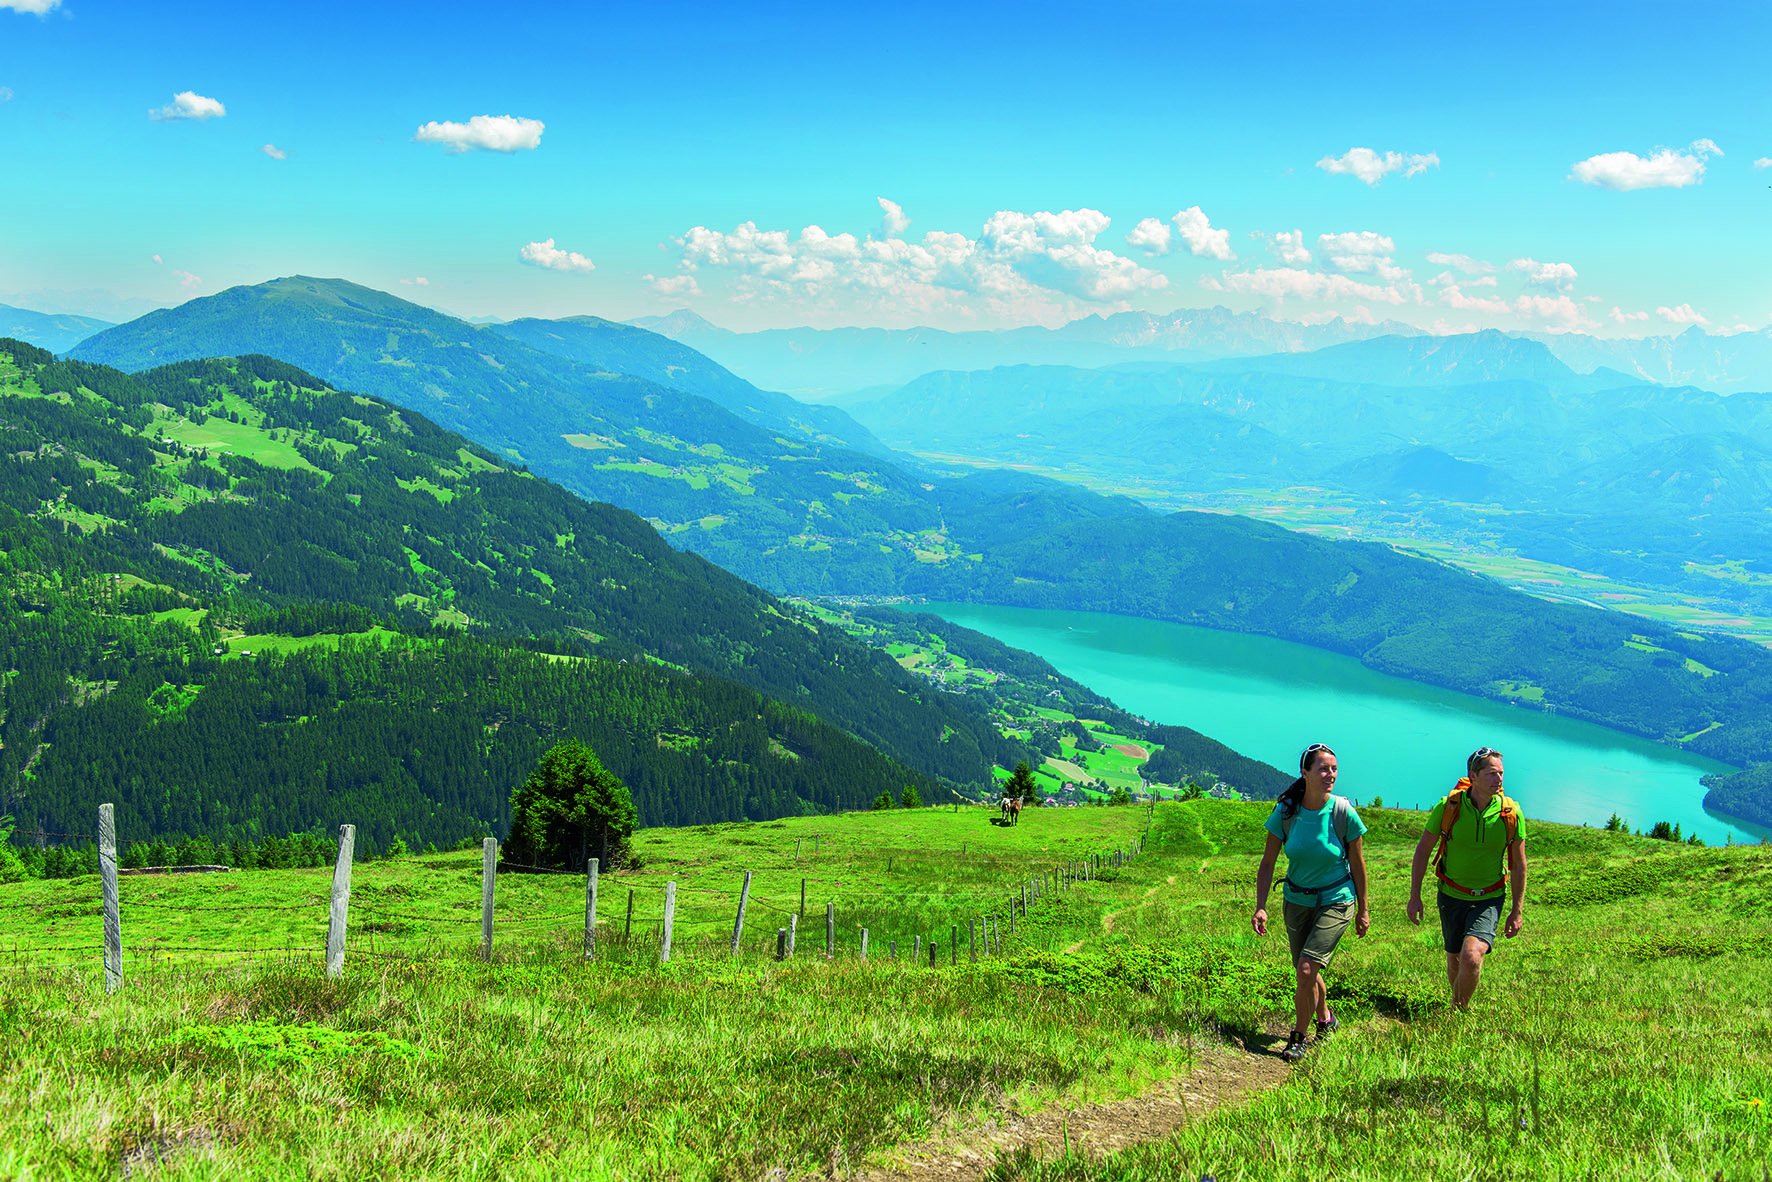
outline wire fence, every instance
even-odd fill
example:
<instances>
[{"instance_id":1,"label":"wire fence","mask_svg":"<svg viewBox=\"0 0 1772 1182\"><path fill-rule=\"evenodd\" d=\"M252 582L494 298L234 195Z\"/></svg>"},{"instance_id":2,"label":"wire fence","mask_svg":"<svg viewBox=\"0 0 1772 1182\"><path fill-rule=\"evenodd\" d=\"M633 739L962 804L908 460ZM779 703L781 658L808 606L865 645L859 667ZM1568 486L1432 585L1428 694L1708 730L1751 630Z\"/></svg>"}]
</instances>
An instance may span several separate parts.
<instances>
[{"instance_id":1,"label":"wire fence","mask_svg":"<svg viewBox=\"0 0 1772 1182\"><path fill-rule=\"evenodd\" d=\"M581 871L498 861L498 844L488 837L483 848L479 898L427 895L409 885L365 882L352 891L354 826L342 826L330 893L302 886L292 902L217 902L211 875L131 876L126 898L119 885L109 805L100 807L100 900L71 894L91 889L91 878L63 881L63 897L3 901L0 911L30 910L47 920L38 939L0 945L0 972L102 968L106 989L118 989L127 975L251 959L307 963L323 958L328 976L342 973L346 961L408 962L473 948L486 960L581 947L585 960L611 949L668 962L674 954L761 959L898 957L932 965L995 957L1033 912L1134 859L1143 843L1135 838L1123 847L1036 865L995 852L978 860L994 873L967 889L927 889L907 882L857 897L851 875L799 874L798 896L779 893L782 866L845 870L863 861L875 867L906 861L908 871L933 859L928 850L826 849L825 839L799 840L793 852L758 850L758 866L732 887L680 884L668 871L627 869L604 874L594 859ZM758 873L768 874L776 889L766 894L751 889ZM434 907L412 906L423 895Z\"/></svg>"}]
</instances>

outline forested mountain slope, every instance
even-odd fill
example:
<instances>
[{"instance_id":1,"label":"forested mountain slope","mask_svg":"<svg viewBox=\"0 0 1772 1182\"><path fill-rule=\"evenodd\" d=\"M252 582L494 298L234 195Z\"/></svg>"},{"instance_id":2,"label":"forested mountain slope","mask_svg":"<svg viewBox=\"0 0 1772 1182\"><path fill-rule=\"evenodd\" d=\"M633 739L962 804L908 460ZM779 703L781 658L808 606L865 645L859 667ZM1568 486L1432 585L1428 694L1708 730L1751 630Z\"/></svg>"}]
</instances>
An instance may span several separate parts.
<instances>
[{"instance_id":1,"label":"forested mountain slope","mask_svg":"<svg viewBox=\"0 0 1772 1182\"><path fill-rule=\"evenodd\" d=\"M700 558L674 550L630 512L584 501L387 402L328 389L317 379L269 358L175 364L136 378L8 342L0 351L0 571L7 597L0 784L28 816L62 825L107 787L156 824L257 824L259 795L270 817L308 800L266 770L277 764L309 793L395 795L423 833L459 831L469 818L497 823L509 775L572 719L593 729L635 718L626 773L659 788L640 802L655 820L748 815L863 802L906 781L983 782L991 765L1020 755L979 713L911 678L884 656L803 618ZM244 717L287 730L283 760L188 737L201 732L251 746ZM176 719L181 741L117 743L129 720ZM675 801L691 762L711 772L721 800ZM552 716L509 687L523 679L576 706ZM234 633L233 650L257 649L250 674L214 648ZM267 656L304 635L315 648L296 657ZM447 799L423 798L449 766ZM653 705L611 711L618 693ZM364 742L376 729L417 741ZM175 764L201 783L169 783Z\"/></svg>"}]
</instances>

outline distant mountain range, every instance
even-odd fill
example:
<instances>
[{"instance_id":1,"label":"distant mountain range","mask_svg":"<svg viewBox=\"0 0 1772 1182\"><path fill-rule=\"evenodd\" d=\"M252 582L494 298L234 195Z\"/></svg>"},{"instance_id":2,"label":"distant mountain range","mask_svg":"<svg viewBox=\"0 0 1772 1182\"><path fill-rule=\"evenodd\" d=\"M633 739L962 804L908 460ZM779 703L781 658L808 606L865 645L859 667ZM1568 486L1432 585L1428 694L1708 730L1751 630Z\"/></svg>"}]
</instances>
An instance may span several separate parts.
<instances>
[{"instance_id":1,"label":"distant mountain range","mask_svg":"<svg viewBox=\"0 0 1772 1182\"><path fill-rule=\"evenodd\" d=\"M1555 709L1659 739L1694 735L1693 748L1743 764L1772 754L1772 654L1735 641L1693 638L1641 619L1544 602L1449 568L1379 548L1347 547L1209 513L1156 514L1134 501L1005 470L955 478L907 457L864 453L868 435L814 420L652 333L597 322L538 322L512 330L552 351L341 281L294 278L230 291L112 329L82 344L76 354L136 368L176 358L261 352L294 360L339 388L358 388L419 411L581 494L639 511L671 539L770 589L805 594L896 595L1104 610L1276 635L1352 654L1388 672L1511 700L1524 685ZM1701 434L1726 421L1752 439L1760 400L1646 386L1608 389L1616 375L1577 375L1536 344L1488 333L1450 341L1394 335L1339 347L1395 380L1439 384L1394 386L1317 376L1353 364L1346 355L1285 360L1305 373L1222 372L1209 363L1091 370L1031 366L926 376L861 415L887 441L962 452L994 465L1132 457L1132 471L1284 488L1362 457L1386 456L1392 483L1435 473L1448 484L1511 482L1620 455L1685 423ZM1406 454L1427 445L1448 459Z\"/></svg>"},{"instance_id":2,"label":"distant mountain range","mask_svg":"<svg viewBox=\"0 0 1772 1182\"><path fill-rule=\"evenodd\" d=\"M1399 321L1364 324L1337 319L1312 326L1214 307L1159 314L1129 312L1084 318L1056 328L953 332L930 329L782 329L743 333L721 329L687 309L631 322L687 344L762 386L844 403L857 391L884 392L934 370L974 371L1009 365L1053 365L1093 368L1143 361L1172 363L1312 352L1387 335L1439 340ZM1645 381L1668 385L1693 385L1723 393L1772 389L1772 330L1715 336L1695 326L1676 336L1621 339L1598 338L1582 334L1514 334L1514 339L1539 342L1555 358L1579 373L1615 369L1619 385Z\"/></svg>"},{"instance_id":3,"label":"distant mountain range","mask_svg":"<svg viewBox=\"0 0 1772 1182\"><path fill-rule=\"evenodd\" d=\"M0 304L0 336L19 340L56 353L64 352L85 338L112 326L110 322L78 315L46 313Z\"/></svg>"}]
</instances>

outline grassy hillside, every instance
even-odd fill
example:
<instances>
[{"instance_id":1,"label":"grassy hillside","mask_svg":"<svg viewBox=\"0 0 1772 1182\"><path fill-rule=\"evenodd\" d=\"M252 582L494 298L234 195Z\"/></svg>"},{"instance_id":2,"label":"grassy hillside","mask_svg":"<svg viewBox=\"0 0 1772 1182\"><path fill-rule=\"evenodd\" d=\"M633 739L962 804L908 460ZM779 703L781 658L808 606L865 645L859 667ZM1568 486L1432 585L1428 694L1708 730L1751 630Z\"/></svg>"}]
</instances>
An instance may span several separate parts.
<instances>
[{"instance_id":1,"label":"grassy hillside","mask_svg":"<svg viewBox=\"0 0 1772 1182\"><path fill-rule=\"evenodd\" d=\"M0 1022L11 1052L0 1068L0 1174L24 1178L109 1176L153 1162L154 1177L736 1177L845 1171L902 1156L920 1142L1017 1113L1144 1095L1154 1082L1191 1070L1270 1079L1291 992L1282 943L1254 938L1246 925L1263 806L1205 801L1143 809L1042 810L1003 830L983 811L934 809L641 833L642 868L601 879L599 959L583 962L581 878L500 876L494 962L478 961L478 852L359 866L345 978L328 985L314 963L325 932L325 870L123 880L126 987L108 999L99 988L97 879L22 884L0 910ZM1551 824L1534 827L1526 932L1492 957L1475 1012L1448 1013L1437 937L1401 918L1419 813L1369 813L1374 932L1345 942L1329 985L1345 1028L1271 1089L1204 1115L1163 1140L1094 1163L1056 1143L1004 1158L995 1179L1293 1178L1332 1159L1341 1177L1758 1177L1772 1147L1772 1061L1759 968L1768 955L1772 850L1700 849ZM1131 844L1149 825L1143 856L1036 904L997 957L970 963L966 925L1056 863ZM653 931L666 880L678 883L676 953L660 968ZM795 959L778 965L769 953L805 878L808 904ZM744 954L726 954L739 880L755 871ZM939 937L941 967L909 964L911 938ZM822 959L823 904L837 904L838 960ZM628 889L637 896L634 937L622 939ZM960 964L950 964L946 933L959 926ZM870 958L859 961L859 924L870 927ZM295 950L239 957L236 948Z\"/></svg>"},{"instance_id":2,"label":"grassy hillside","mask_svg":"<svg viewBox=\"0 0 1772 1182\"><path fill-rule=\"evenodd\" d=\"M446 841L498 821L522 766L568 727L623 730L619 771L655 802L654 820L735 818L855 805L917 777L978 784L1021 751L976 708L933 690L881 655L665 542L632 513L583 501L405 410L343 392L269 358L174 365L141 377L53 358L16 342L0 353L0 653L0 808L47 830L79 829L101 795L144 822L219 837L263 826L337 824L332 805L356 793L390 802L375 835ZM891 758L864 755L859 738Z\"/></svg>"}]
</instances>

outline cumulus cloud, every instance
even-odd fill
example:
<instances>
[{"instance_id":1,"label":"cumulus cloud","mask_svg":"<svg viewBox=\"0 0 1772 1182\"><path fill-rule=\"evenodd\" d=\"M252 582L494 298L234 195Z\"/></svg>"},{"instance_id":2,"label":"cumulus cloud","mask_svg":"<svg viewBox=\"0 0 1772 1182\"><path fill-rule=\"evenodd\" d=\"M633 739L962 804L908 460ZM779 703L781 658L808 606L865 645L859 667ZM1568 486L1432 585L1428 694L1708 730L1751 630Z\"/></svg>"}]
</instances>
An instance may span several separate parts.
<instances>
[{"instance_id":1,"label":"cumulus cloud","mask_svg":"<svg viewBox=\"0 0 1772 1182\"><path fill-rule=\"evenodd\" d=\"M1395 268L1390 266L1390 261L1395 252L1395 243L1390 237L1370 231L1319 234L1318 247L1335 269L1351 273L1380 273L1394 278Z\"/></svg>"},{"instance_id":2,"label":"cumulus cloud","mask_svg":"<svg viewBox=\"0 0 1772 1182\"><path fill-rule=\"evenodd\" d=\"M1419 290L1412 284L1367 282L1344 275L1293 268L1259 268L1250 271L1230 273L1219 279L1208 278L1202 284L1212 290L1247 293L1282 302L1292 299L1327 301L1358 301L1399 305L1414 302L1419 298Z\"/></svg>"},{"instance_id":3,"label":"cumulus cloud","mask_svg":"<svg viewBox=\"0 0 1772 1182\"><path fill-rule=\"evenodd\" d=\"M1772 168L1772 157L1763 157L1755 159L1753 167L1756 169L1763 169Z\"/></svg>"},{"instance_id":4,"label":"cumulus cloud","mask_svg":"<svg viewBox=\"0 0 1772 1182\"><path fill-rule=\"evenodd\" d=\"M1155 217L1146 217L1140 221L1126 237L1126 241L1129 246L1145 251L1148 255L1159 256L1167 254L1171 246L1171 231L1167 224Z\"/></svg>"},{"instance_id":5,"label":"cumulus cloud","mask_svg":"<svg viewBox=\"0 0 1772 1182\"><path fill-rule=\"evenodd\" d=\"M1578 277L1576 269L1567 262L1545 263L1528 257L1511 260L1508 265L1509 270L1523 273L1529 286L1567 292L1572 288Z\"/></svg>"},{"instance_id":6,"label":"cumulus cloud","mask_svg":"<svg viewBox=\"0 0 1772 1182\"><path fill-rule=\"evenodd\" d=\"M202 283L202 278L186 270L176 270L171 272L185 290L193 289Z\"/></svg>"},{"instance_id":7,"label":"cumulus cloud","mask_svg":"<svg viewBox=\"0 0 1772 1182\"><path fill-rule=\"evenodd\" d=\"M287 159L287 152L277 147L271 143L267 143L262 146L261 151L267 156L274 160L280 161Z\"/></svg>"},{"instance_id":8,"label":"cumulus cloud","mask_svg":"<svg viewBox=\"0 0 1772 1182\"><path fill-rule=\"evenodd\" d=\"M1406 179L1440 165L1440 160L1436 153L1420 154L1404 154L1393 150L1381 154L1367 147L1354 147L1339 157L1324 156L1315 166L1331 174L1352 175L1369 186L1376 186L1386 175L1401 171Z\"/></svg>"},{"instance_id":9,"label":"cumulus cloud","mask_svg":"<svg viewBox=\"0 0 1772 1182\"><path fill-rule=\"evenodd\" d=\"M1196 205L1176 213L1172 219L1181 237L1194 255L1230 261L1236 258L1229 244L1229 230L1211 228L1209 220L1200 207Z\"/></svg>"},{"instance_id":10,"label":"cumulus cloud","mask_svg":"<svg viewBox=\"0 0 1772 1182\"><path fill-rule=\"evenodd\" d=\"M10 87L4 86L0 86L0 102L9 102L14 98L15 93Z\"/></svg>"},{"instance_id":11,"label":"cumulus cloud","mask_svg":"<svg viewBox=\"0 0 1772 1182\"><path fill-rule=\"evenodd\" d=\"M152 256L152 262L158 265L163 264L163 256L157 253Z\"/></svg>"},{"instance_id":12,"label":"cumulus cloud","mask_svg":"<svg viewBox=\"0 0 1772 1182\"><path fill-rule=\"evenodd\" d=\"M1265 236L1271 251L1281 262L1295 266L1309 264L1313 257L1309 249L1303 245L1303 235L1301 230L1296 229L1289 231L1280 231Z\"/></svg>"},{"instance_id":13,"label":"cumulus cloud","mask_svg":"<svg viewBox=\"0 0 1772 1182\"><path fill-rule=\"evenodd\" d=\"M1661 187L1679 188L1701 183L1706 169L1707 156L1724 154L1711 139L1698 139L1685 149L1660 148L1647 158L1625 150L1591 156L1575 164L1569 176L1584 183L1619 191Z\"/></svg>"},{"instance_id":14,"label":"cumulus cloud","mask_svg":"<svg viewBox=\"0 0 1772 1182\"><path fill-rule=\"evenodd\" d=\"M910 221L899 204L880 196L877 200L883 214L882 228L886 237L900 237L910 225Z\"/></svg>"},{"instance_id":15,"label":"cumulus cloud","mask_svg":"<svg viewBox=\"0 0 1772 1182\"><path fill-rule=\"evenodd\" d=\"M1618 324L1647 321L1649 317L1649 312L1640 310L1626 313L1621 307L1614 306L1609 313L1611 319Z\"/></svg>"},{"instance_id":16,"label":"cumulus cloud","mask_svg":"<svg viewBox=\"0 0 1772 1182\"><path fill-rule=\"evenodd\" d=\"M148 110L149 118L156 121L173 121L188 120L201 121L225 116L226 112L224 104L218 100L188 91L175 93L172 103L165 106Z\"/></svg>"},{"instance_id":17,"label":"cumulus cloud","mask_svg":"<svg viewBox=\"0 0 1772 1182\"><path fill-rule=\"evenodd\" d=\"M577 252L558 248L552 237L545 240L530 242L520 249L520 257L523 262L543 268L567 272L587 273L595 269L595 265L590 258Z\"/></svg>"},{"instance_id":18,"label":"cumulus cloud","mask_svg":"<svg viewBox=\"0 0 1772 1182\"><path fill-rule=\"evenodd\" d=\"M546 125L539 120L508 115L475 115L466 122L432 121L419 126L414 136L415 142L443 144L450 153L460 154L476 148L507 153L538 148Z\"/></svg>"},{"instance_id":19,"label":"cumulus cloud","mask_svg":"<svg viewBox=\"0 0 1772 1182\"><path fill-rule=\"evenodd\" d=\"M1460 253L1429 252L1425 257L1430 264L1449 267L1467 276L1486 275L1493 274L1497 269L1494 264Z\"/></svg>"},{"instance_id":20,"label":"cumulus cloud","mask_svg":"<svg viewBox=\"0 0 1772 1182\"><path fill-rule=\"evenodd\" d=\"M657 276L648 273L643 278L658 295L675 298L685 298L699 296L702 291L695 276L687 274L667 276Z\"/></svg>"},{"instance_id":21,"label":"cumulus cloud","mask_svg":"<svg viewBox=\"0 0 1772 1182\"><path fill-rule=\"evenodd\" d=\"M9 10L25 14L44 15L60 6L61 0L0 0L0 9Z\"/></svg>"},{"instance_id":22,"label":"cumulus cloud","mask_svg":"<svg viewBox=\"0 0 1772 1182\"><path fill-rule=\"evenodd\" d=\"M901 317L946 312L974 318L979 314L1056 323L1102 305L1120 302L1139 292L1165 288L1167 277L1095 243L1111 223L1099 210L1084 209L1027 213L1007 210L994 213L975 235L931 229L916 240L895 236L859 238L810 225L796 232L761 228L749 220L726 232L696 225L678 239L683 277L718 270L735 275L735 297L748 301L789 301L850 309L861 303ZM654 290L673 280L653 278Z\"/></svg>"},{"instance_id":23,"label":"cumulus cloud","mask_svg":"<svg viewBox=\"0 0 1772 1182\"><path fill-rule=\"evenodd\" d=\"M409 278L402 278L399 280L400 284L408 286L428 287L430 283L429 279L423 275Z\"/></svg>"},{"instance_id":24,"label":"cumulus cloud","mask_svg":"<svg viewBox=\"0 0 1772 1182\"><path fill-rule=\"evenodd\" d=\"M1687 302L1675 307L1659 306L1656 310L1656 314L1671 324L1683 326L1704 325L1709 323L1708 319L1697 311Z\"/></svg>"}]
</instances>

